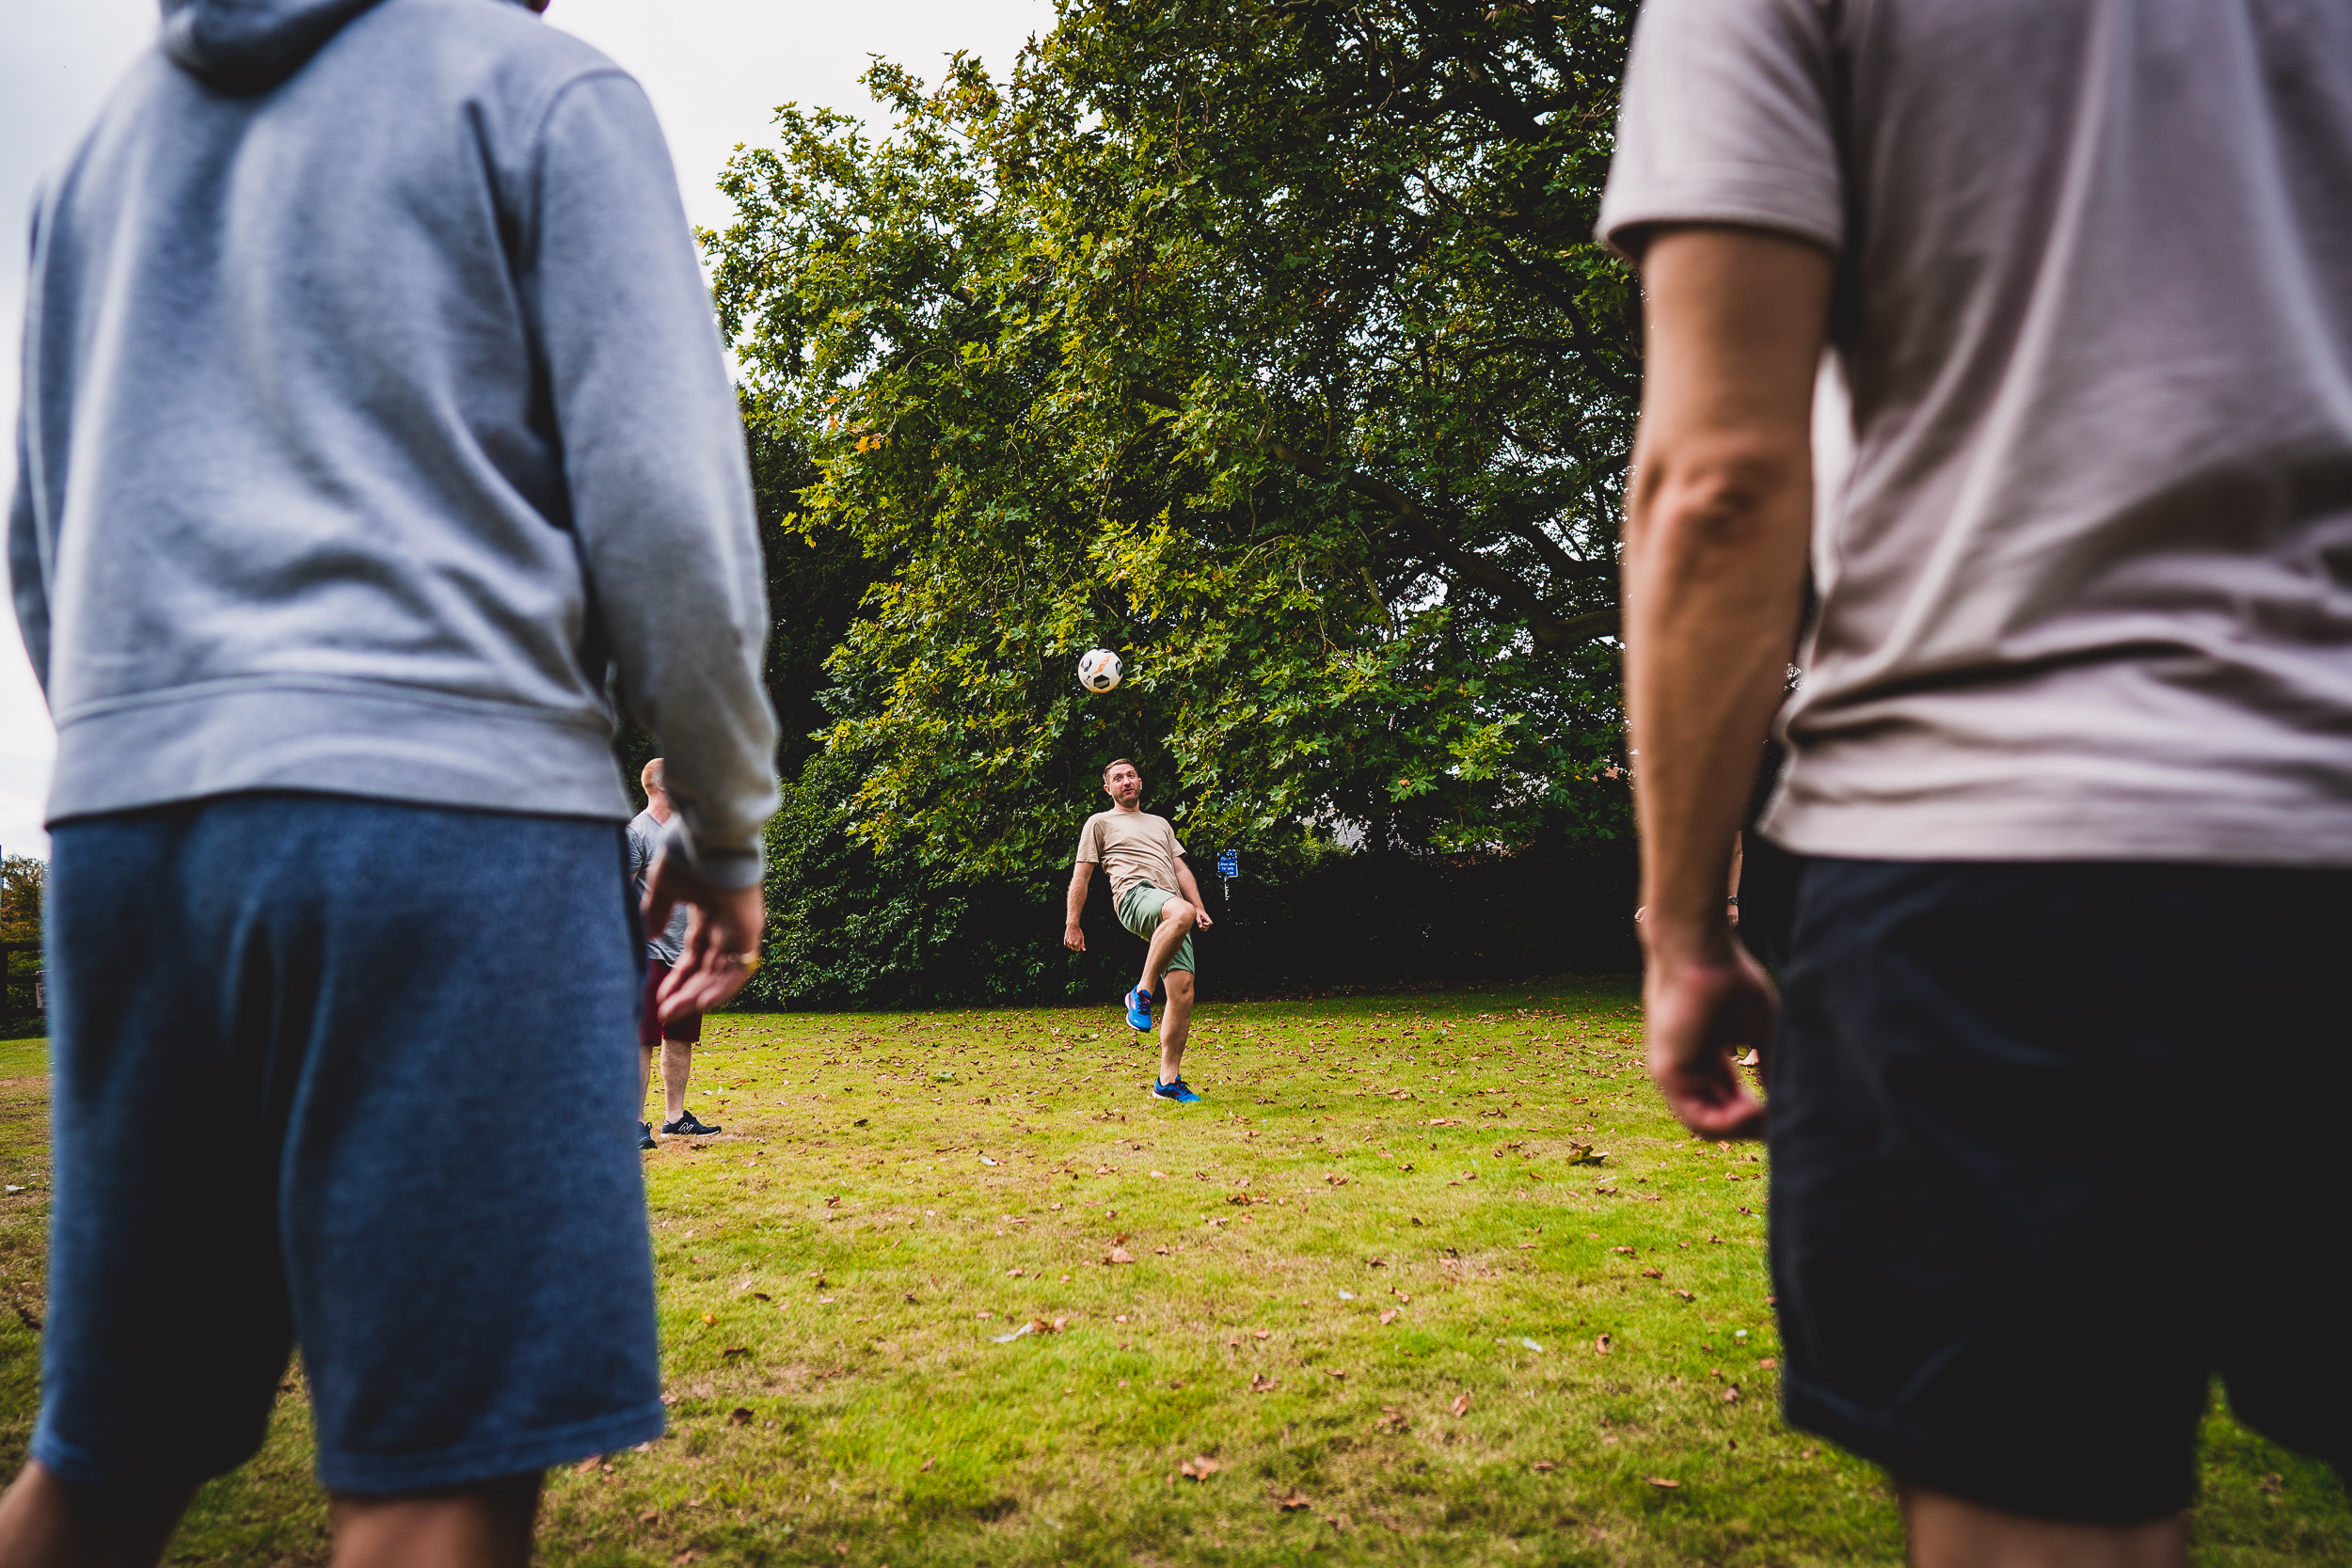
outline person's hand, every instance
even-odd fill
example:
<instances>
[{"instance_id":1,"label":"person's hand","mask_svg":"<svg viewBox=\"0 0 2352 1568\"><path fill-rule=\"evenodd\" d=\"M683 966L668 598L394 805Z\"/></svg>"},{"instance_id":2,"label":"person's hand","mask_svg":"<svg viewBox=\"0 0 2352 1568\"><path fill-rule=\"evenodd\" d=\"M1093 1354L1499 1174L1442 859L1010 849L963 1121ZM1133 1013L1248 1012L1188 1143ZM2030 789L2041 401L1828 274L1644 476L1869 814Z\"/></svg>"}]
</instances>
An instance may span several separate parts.
<instances>
[{"instance_id":1,"label":"person's hand","mask_svg":"<svg viewBox=\"0 0 2352 1568\"><path fill-rule=\"evenodd\" d=\"M1067 925L1062 938L1065 947L1074 952L1086 952L1086 939L1081 926L1074 922Z\"/></svg>"},{"instance_id":2,"label":"person's hand","mask_svg":"<svg viewBox=\"0 0 2352 1568\"><path fill-rule=\"evenodd\" d=\"M1205 930L1214 925L1214 921L1202 903L1194 900L1197 927Z\"/></svg>"},{"instance_id":3,"label":"person's hand","mask_svg":"<svg viewBox=\"0 0 2352 1568\"><path fill-rule=\"evenodd\" d=\"M1653 952L1646 966L1644 988L1648 1070L1676 1115L1693 1134L1715 1139L1763 1137L1768 1109L1734 1062L1734 1052L1743 1047L1756 1051L1759 1064L1771 1045L1778 1016L1778 999L1769 976L1739 943L1728 941L1697 956L1668 958Z\"/></svg>"},{"instance_id":4,"label":"person's hand","mask_svg":"<svg viewBox=\"0 0 2352 1568\"><path fill-rule=\"evenodd\" d=\"M657 1007L662 1022L717 1008L737 995L759 965L759 941L764 925L764 895L759 884L730 890L714 888L664 850L648 872L642 913L648 937L664 930L676 905L690 905L689 923L679 958L657 992Z\"/></svg>"}]
</instances>

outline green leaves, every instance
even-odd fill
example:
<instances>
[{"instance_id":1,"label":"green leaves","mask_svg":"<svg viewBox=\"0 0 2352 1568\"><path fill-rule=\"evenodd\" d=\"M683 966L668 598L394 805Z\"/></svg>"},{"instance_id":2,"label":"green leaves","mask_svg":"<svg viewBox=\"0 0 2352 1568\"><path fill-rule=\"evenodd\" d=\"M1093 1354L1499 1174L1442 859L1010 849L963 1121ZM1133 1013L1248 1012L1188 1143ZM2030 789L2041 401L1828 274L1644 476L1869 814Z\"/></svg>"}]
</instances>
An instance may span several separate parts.
<instances>
[{"instance_id":1,"label":"green leaves","mask_svg":"<svg viewBox=\"0 0 2352 1568\"><path fill-rule=\"evenodd\" d=\"M861 549L878 577L832 661L830 748L858 761L850 815L869 846L906 845L962 876L1013 874L1060 863L1105 757L1134 754L1182 832L1228 844L1346 822L1375 844L1481 849L1625 832L1624 790L1594 777L1617 749L1613 559L1639 357L1629 279L1589 243L1630 8L1574 11L1151 0L1071 6L1001 87L961 56L934 87L882 63L866 79L896 122L880 141L833 112L779 111L777 149L740 153L723 181L740 218L710 245L723 325L739 345L753 421L813 463L787 528ZM1095 644L1120 652L1130 678L1108 697L1084 695L1070 667Z\"/></svg>"}]
</instances>

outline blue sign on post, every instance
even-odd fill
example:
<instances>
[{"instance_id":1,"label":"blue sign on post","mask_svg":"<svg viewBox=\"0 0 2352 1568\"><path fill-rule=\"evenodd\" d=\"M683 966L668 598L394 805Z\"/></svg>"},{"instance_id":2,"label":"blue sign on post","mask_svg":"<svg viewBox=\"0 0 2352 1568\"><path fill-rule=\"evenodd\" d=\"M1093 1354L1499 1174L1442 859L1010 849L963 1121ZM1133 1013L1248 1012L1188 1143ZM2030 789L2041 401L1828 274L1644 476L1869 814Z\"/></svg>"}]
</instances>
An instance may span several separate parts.
<instances>
[{"instance_id":1,"label":"blue sign on post","mask_svg":"<svg viewBox=\"0 0 2352 1568\"><path fill-rule=\"evenodd\" d=\"M1220 876L1229 879L1238 876L1238 850L1229 848L1218 851L1217 858L1217 871Z\"/></svg>"}]
</instances>

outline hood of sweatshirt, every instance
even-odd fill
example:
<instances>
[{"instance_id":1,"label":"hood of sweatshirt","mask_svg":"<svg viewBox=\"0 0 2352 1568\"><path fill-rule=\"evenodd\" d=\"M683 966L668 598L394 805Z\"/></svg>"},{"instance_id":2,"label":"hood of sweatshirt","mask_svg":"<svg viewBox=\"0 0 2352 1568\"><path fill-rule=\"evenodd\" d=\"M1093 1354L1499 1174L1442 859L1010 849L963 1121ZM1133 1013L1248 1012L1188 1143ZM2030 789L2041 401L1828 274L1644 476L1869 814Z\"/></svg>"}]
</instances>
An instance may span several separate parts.
<instances>
[{"instance_id":1,"label":"hood of sweatshirt","mask_svg":"<svg viewBox=\"0 0 2352 1568\"><path fill-rule=\"evenodd\" d=\"M174 61L208 85L229 93L250 94L273 88L298 71L337 31L380 0L162 0L162 47Z\"/></svg>"}]
</instances>

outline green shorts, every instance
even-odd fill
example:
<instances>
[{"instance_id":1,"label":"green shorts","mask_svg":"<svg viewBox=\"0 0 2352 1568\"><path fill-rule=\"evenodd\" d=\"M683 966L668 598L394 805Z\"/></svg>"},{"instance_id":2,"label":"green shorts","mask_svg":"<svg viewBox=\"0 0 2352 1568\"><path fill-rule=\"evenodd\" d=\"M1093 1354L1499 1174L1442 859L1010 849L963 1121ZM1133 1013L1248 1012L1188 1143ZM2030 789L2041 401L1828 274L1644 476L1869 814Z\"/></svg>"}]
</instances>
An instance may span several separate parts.
<instances>
[{"instance_id":1,"label":"green shorts","mask_svg":"<svg viewBox=\"0 0 2352 1568\"><path fill-rule=\"evenodd\" d=\"M1122 925L1134 934L1149 942L1159 927L1161 911L1167 902L1180 895L1148 883L1138 883L1131 887L1116 900L1116 912ZM1168 967L1168 972L1195 972L1191 935L1187 934L1177 949Z\"/></svg>"}]
</instances>

